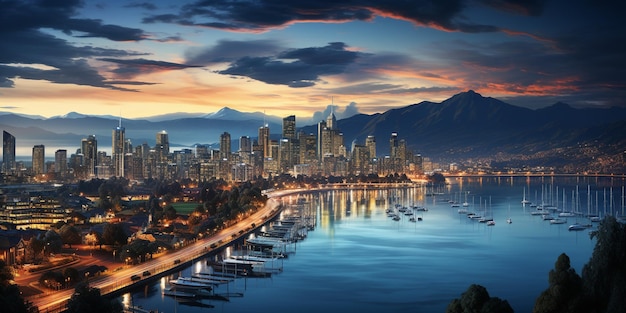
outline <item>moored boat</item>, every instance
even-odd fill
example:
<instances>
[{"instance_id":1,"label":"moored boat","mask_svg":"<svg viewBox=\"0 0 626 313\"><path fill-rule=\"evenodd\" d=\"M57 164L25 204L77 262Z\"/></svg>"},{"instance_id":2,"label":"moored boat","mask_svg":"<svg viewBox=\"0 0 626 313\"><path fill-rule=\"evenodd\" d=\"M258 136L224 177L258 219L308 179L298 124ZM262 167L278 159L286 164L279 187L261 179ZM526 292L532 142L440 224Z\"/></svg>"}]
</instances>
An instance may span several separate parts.
<instances>
[{"instance_id":1,"label":"moored boat","mask_svg":"<svg viewBox=\"0 0 626 313\"><path fill-rule=\"evenodd\" d=\"M194 281L190 279L178 278L179 279L174 279L169 281L169 284L177 288L184 289L210 289L212 288L210 284L205 283L197 281Z\"/></svg>"},{"instance_id":2,"label":"moored boat","mask_svg":"<svg viewBox=\"0 0 626 313\"><path fill-rule=\"evenodd\" d=\"M579 231L587 229L587 227L588 226L584 225L578 223L574 223L576 224L569 225L568 230L571 231Z\"/></svg>"}]
</instances>

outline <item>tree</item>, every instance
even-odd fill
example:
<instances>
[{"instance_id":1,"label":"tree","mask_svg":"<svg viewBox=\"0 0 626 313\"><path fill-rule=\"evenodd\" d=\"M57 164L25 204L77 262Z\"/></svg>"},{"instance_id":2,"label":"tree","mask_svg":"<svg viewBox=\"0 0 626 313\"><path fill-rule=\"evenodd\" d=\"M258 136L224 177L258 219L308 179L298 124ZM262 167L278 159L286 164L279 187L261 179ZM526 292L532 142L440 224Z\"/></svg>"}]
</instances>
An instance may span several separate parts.
<instances>
[{"instance_id":1,"label":"tree","mask_svg":"<svg viewBox=\"0 0 626 313\"><path fill-rule=\"evenodd\" d=\"M607 216L602 221L596 231L591 232L591 237L597 240L592 256L588 263L583 267L582 274L583 286L588 302L587 312L626 312L626 301L623 300L626 293L626 224L620 223L613 216Z\"/></svg>"},{"instance_id":2,"label":"tree","mask_svg":"<svg viewBox=\"0 0 626 313\"><path fill-rule=\"evenodd\" d=\"M82 243L82 238L78 229L75 227L71 225L65 224L67 225L62 226L60 230L60 234L63 243L68 245L71 250L72 244L78 244Z\"/></svg>"},{"instance_id":3,"label":"tree","mask_svg":"<svg viewBox=\"0 0 626 313\"><path fill-rule=\"evenodd\" d=\"M90 288L88 284L84 283L80 283L76 285L74 294L72 296L68 301L67 309L66 313L81 313L85 312L94 313L123 313L123 308L120 302L116 300L110 300L102 296L98 288Z\"/></svg>"},{"instance_id":4,"label":"tree","mask_svg":"<svg viewBox=\"0 0 626 313\"><path fill-rule=\"evenodd\" d=\"M513 313L513 310L507 301L496 297L490 297L485 287L473 283L461 296L461 298L452 300L446 309L446 313Z\"/></svg>"},{"instance_id":5,"label":"tree","mask_svg":"<svg viewBox=\"0 0 626 313\"><path fill-rule=\"evenodd\" d=\"M117 246L122 245L127 243L128 236L120 223L109 223L104 226L102 237L102 241L104 244Z\"/></svg>"},{"instance_id":6,"label":"tree","mask_svg":"<svg viewBox=\"0 0 626 313\"><path fill-rule=\"evenodd\" d=\"M170 204L169 204L165 207L164 211L164 215L167 220L172 220L176 219L177 215L177 212L175 208Z\"/></svg>"},{"instance_id":7,"label":"tree","mask_svg":"<svg viewBox=\"0 0 626 313\"><path fill-rule=\"evenodd\" d=\"M582 285L582 280L570 265L570 259L566 254L562 253L555 263L555 268L549 272L549 288L543 291L536 300L533 310L534 313L581 312L581 307Z\"/></svg>"},{"instance_id":8,"label":"tree","mask_svg":"<svg viewBox=\"0 0 626 313\"><path fill-rule=\"evenodd\" d=\"M50 230L45 233L43 240L45 245L44 248L44 252L45 254L49 254L53 252L57 253L61 250L63 243L61 236L55 231L54 230Z\"/></svg>"},{"instance_id":9,"label":"tree","mask_svg":"<svg viewBox=\"0 0 626 313\"><path fill-rule=\"evenodd\" d=\"M13 276L9 268L6 264L4 260L0 260L0 307L2 308L2 312L10 312L23 313L30 312L24 301L19 290L18 286L10 283L13 278Z\"/></svg>"},{"instance_id":10,"label":"tree","mask_svg":"<svg viewBox=\"0 0 626 313\"><path fill-rule=\"evenodd\" d=\"M27 263L30 262L34 262L40 258L40 253L41 255L43 251L45 246L44 238L32 237L30 241L28 242L26 250L25 262Z\"/></svg>"}]
</instances>

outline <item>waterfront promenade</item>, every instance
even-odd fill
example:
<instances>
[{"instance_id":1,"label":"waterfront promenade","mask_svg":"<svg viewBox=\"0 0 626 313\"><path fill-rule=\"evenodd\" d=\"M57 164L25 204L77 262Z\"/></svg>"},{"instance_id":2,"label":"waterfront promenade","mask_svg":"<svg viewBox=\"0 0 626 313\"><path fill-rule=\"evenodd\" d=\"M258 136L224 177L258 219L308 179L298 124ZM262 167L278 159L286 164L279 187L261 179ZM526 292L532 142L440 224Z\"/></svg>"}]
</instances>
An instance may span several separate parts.
<instances>
[{"instance_id":1,"label":"waterfront promenade","mask_svg":"<svg viewBox=\"0 0 626 313\"><path fill-rule=\"evenodd\" d=\"M268 190L263 193L269 197L266 205L253 214L209 237L200 238L182 248L162 254L146 262L130 266L114 261L113 255L107 254L100 254L86 255L87 251L81 251L78 255L83 254L82 265L101 265L107 267L108 271L98 276L88 278L88 282L91 287L99 288L102 295L121 293L148 280L155 279L165 274L186 266L191 262L255 230L279 214L281 209L282 197L300 193L325 190L352 189L377 189L409 187L415 187L421 185L414 183L338 183L316 188L276 190ZM65 310L68 300L74 292L74 288L55 291L48 291L25 298L38 307L40 312L61 312ZM15 280L21 285L30 285L38 279L41 273L26 275L29 277ZM138 275L140 279L134 281L130 278L134 275ZM146 276L141 275L146 271L151 274Z\"/></svg>"},{"instance_id":2,"label":"waterfront promenade","mask_svg":"<svg viewBox=\"0 0 626 313\"><path fill-rule=\"evenodd\" d=\"M209 237L199 239L183 248L163 254L151 260L137 265L127 266L113 261L112 256L101 257L97 260L91 261L108 267L108 271L99 276L88 278L88 282L91 287L99 288L102 295L113 294L124 291L145 280L153 279L163 274L183 267L194 260L237 239L274 218L281 211L281 197L304 191L301 189L273 191L267 194L268 198L266 205L253 214ZM73 287L64 290L52 291L25 298L39 308L39 312L61 312L65 310L67 302L74 292ZM20 281L27 284L39 278L39 275L31 275L31 281ZM134 275L138 275L142 279L134 281L130 279ZM147 276L141 276L146 271L151 274Z\"/></svg>"}]
</instances>

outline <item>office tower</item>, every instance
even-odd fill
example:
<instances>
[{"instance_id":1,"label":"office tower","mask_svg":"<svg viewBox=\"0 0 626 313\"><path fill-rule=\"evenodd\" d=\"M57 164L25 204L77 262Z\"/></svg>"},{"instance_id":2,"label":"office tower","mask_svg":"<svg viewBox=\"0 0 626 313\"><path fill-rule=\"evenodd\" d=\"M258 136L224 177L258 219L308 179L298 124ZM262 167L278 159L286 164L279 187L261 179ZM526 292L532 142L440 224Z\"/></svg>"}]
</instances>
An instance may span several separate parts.
<instances>
[{"instance_id":1,"label":"office tower","mask_svg":"<svg viewBox=\"0 0 626 313\"><path fill-rule=\"evenodd\" d=\"M368 172L369 158L369 153L366 146L355 144L353 144L351 152L352 156L352 168L355 174L364 174Z\"/></svg>"},{"instance_id":2,"label":"office tower","mask_svg":"<svg viewBox=\"0 0 626 313\"><path fill-rule=\"evenodd\" d=\"M67 150L63 149L60 149L55 152L55 173L60 174L61 176L65 174L66 173L68 168L67 157Z\"/></svg>"},{"instance_id":3,"label":"office tower","mask_svg":"<svg viewBox=\"0 0 626 313\"><path fill-rule=\"evenodd\" d=\"M117 177L124 177L124 159L125 153L124 149L125 145L125 128L121 124L121 117L119 123L119 124L112 132L112 157L111 155L113 166L113 175Z\"/></svg>"},{"instance_id":4,"label":"office tower","mask_svg":"<svg viewBox=\"0 0 626 313\"><path fill-rule=\"evenodd\" d=\"M301 133L299 136L300 144L300 163L310 163L313 161L317 160L317 138L315 134L305 134Z\"/></svg>"},{"instance_id":5,"label":"office tower","mask_svg":"<svg viewBox=\"0 0 626 313\"><path fill-rule=\"evenodd\" d=\"M332 130L337 128L337 124L335 115L334 114L332 110L330 114L327 118L326 121L326 127Z\"/></svg>"},{"instance_id":6,"label":"office tower","mask_svg":"<svg viewBox=\"0 0 626 313\"><path fill-rule=\"evenodd\" d=\"M9 133L3 130L3 159L2 172L6 174L11 174L15 171L16 165L16 160L15 153L16 155L15 137Z\"/></svg>"},{"instance_id":7,"label":"office tower","mask_svg":"<svg viewBox=\"0 0 626 313\"><path fill-rule=\"evenodd\" d=\"M323 138L325 129L327 128L326 121L321 121L318 123L317 134L317 155L320 161L323 159Z\"/></svg>"},{"instance_id":8,"label":"office tower","mask_svg":"<svg viewBox=\"0 0 626 313\"><path fill-rule=\"evenodd\" d=\"M319 153L318 156L322 161L325 156L334 156L345 155L345 147L343 141L343 135L337 126L335 115L331 112L325 122L323 121L318 124L318 149Z\"/></svg>"},{"instance_id":9,"label":"office tower","mask_svg":"<svg viewBox=\"0 0 626 313\"><path fill-rule=\"evenodd\" d=\"M96 168L98 164L98 152L97 141L95 135L89 135L88 138L82 139L81 144L81 151L83 155L83 164L86 169L85 173L87 177L95 177L97 173Z\"/></svg>"},{"instance_id":10,"label":"office tower","mask_svg":"<svg viewBox=\"0 0 626 313\"><path fill-rule=\"evenodd\" d=\"M394 131L391 135L390 140L390 158L394 159L398 157L398 134L395 132Z\"/></svg>"},{"instance_id":11,"label":"office tower","mask_svg":"<svg viewBox=\"0 0 626 313\"><path fill-rule=\"evenodd\" d=\"M265 125L259 128L258 137L258 144L261 148L262 146L263 156L264 158L268 158L272 156L271 154L270 145L270 132L269 127L266 123Z\"/></svg>"},{"instance_id":12,"label":"office tower","mask_svg":"<svg viewBox=\"0 0 626 313\"><path fill-rule=\"evenodd\" d=\"M239 140L239 152L242 153L251 153L252 151L252 144L251 140L249 136L241 136Z\"/></svg>"},{"instance_id":13,"label":"office tower","mask_svg":"<svg viewBox=\"0 0 626 313\"><path fill-rule=\"evenodd\" d=\"M224 160L230 160L231 148L231 138L229 133L228 132L224 132L224 133L220 135L220 158Z\"/></svg>"},{"instance_id":14,"label":"office tower","mask_svg":"<svg viewBox=\"0 0 626 313\"><path fill-rule=\"evenodd\" d=\"M376 158L376 143L375 136L371 135L367 136L365 144L365 145L369 154L369 158L372 159Z\"/></svg>"},{"instance_id":15,"label":"office tower","mask_svg":"<svg viewBox=\"0 0 626 313\"><path fill-rule=\"evenodd\" d=\"M297 138L296 137L296 119L295 115L290 115L290 116L283 118L283 123L282 138L293 139Z\"/></svg>"},{"instance_id":16,"label":"office tower","mask_svg":"<svg viewBox=\"0 0 626 313\"><path fill-rule=\"evenodd\" d=\"M168 134L164 129L156 134L156 145L155 150L157 154L157 161L160 162L166 162L169 154L170 152L170 148Z\"/></svg>"},{"instance_id":17,"label":"office tower","mask_svg":"<svg viewBox=\"0 0 626 313\"><path fill-rule=\"evenodd\" d=\"M44 145L35 145L32 149L32 174L37 175L45 173L45 149Z\"/></svg>"}]
</instances>

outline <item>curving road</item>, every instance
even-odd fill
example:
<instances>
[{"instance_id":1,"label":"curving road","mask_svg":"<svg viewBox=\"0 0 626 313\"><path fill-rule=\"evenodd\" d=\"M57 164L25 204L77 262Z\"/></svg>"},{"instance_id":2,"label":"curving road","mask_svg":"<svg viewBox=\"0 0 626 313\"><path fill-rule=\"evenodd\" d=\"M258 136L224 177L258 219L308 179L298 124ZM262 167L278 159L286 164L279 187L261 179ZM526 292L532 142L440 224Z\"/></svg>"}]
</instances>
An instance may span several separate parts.
<instances>
[{"instance_id":1,"label":"curving road","mask_svg":"<svg viewBox=\"0 0 626 313\"><path fill-rule=\"evenodd\" d=\"M109 269L108 273L94 278L89 278L89 283L91 287L99 288L102 294L108 294L141 282L141 280L132 281L130 276L137 275L143 279L142 275L143 271L149 271L152 276L171 270L206 254L212 250L227 244L254 229L261 226L280 212L280 198L287 195L305 191L302 189L274 191L267 194L269 198L265 206L245 219L224 229L210 237L198 240L181 249L164 254L146 262L131 266L124 266L117 269ZM39 308L39 312L58 312L64 310L66 303L75 290L71 289L57 291L31 297L27 299ZM91 257L83 264L97 264Z\"/></svg>"}]
</instances>

